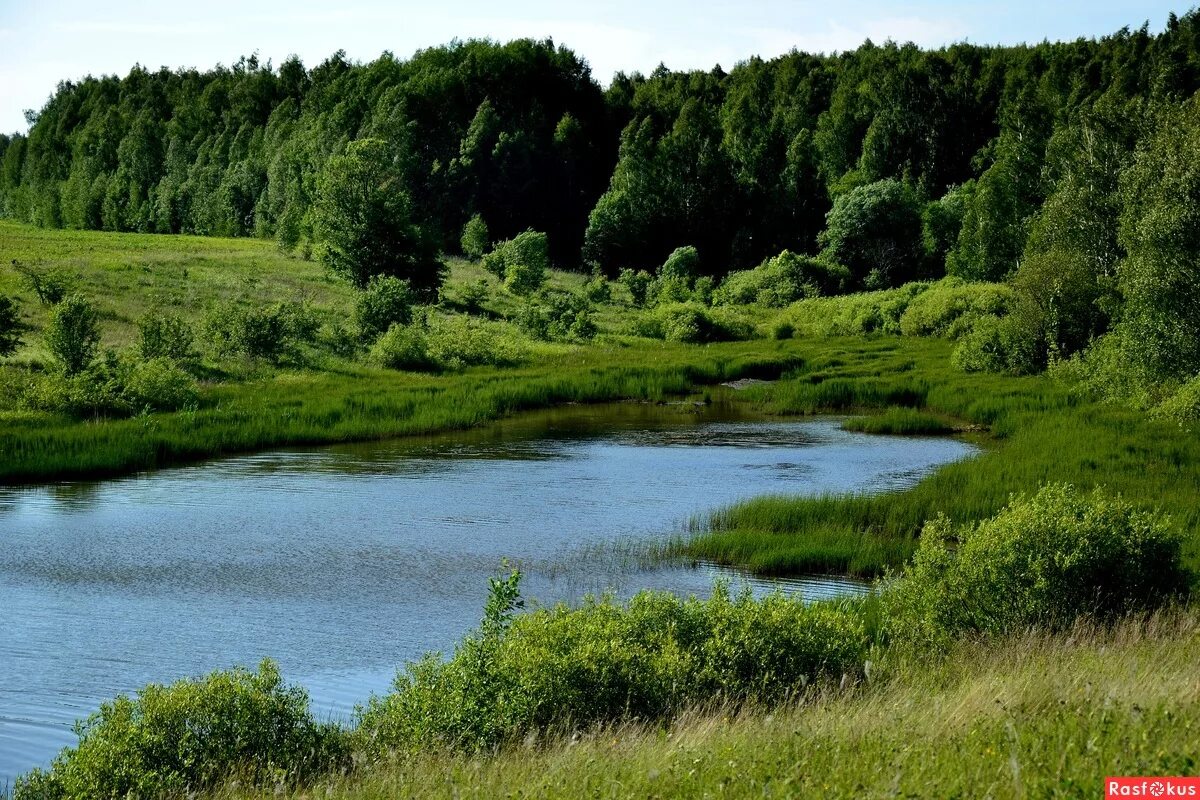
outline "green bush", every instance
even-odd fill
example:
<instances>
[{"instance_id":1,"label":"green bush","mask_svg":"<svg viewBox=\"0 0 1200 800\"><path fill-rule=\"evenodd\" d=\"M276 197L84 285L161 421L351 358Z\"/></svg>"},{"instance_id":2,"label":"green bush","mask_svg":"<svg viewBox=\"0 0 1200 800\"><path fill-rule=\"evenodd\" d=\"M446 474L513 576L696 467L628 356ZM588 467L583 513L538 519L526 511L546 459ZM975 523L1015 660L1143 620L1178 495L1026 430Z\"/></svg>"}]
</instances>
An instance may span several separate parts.
<instances>
[{"instance_id":1,"label":"green bush","mask_svg":"<svg viewBox=\"0 0 1200 800\"><path fill-rule=\"evenodd\" d=\"M1081 615L1113 616L1154 607L1186 590L1190 579L1180 563L1180 537L1158 516L1138 510L1120 498L1107 497L1099 490L1087 495L1068 485L1047 485L1032 497L1018 496L995 516L978 524L955 527L944 515L926 524L916 556L907 572L883 592L886 626L893 641L908 645L944 644L962 633L1000 634L1033 626L1052 628L1067 627Z\"/></svg>"},{"instance_id":2,"label":"green bush","mask_svg":"<svg viewBox=\"0 0 1200 800\"><path fill-rule=\"evenodd\" d=\"M837 197L827 217L827 227L817 238L823 249L822 257L830 262L845 265L851 272L855 283L873 289L898 286L924 276L924 245L922 239L921 207L913 189L904 182L890 178L857 187Z\"/></svg>"},{"instance_id":3,"label":"green bush","mask_svg":"<svg viewBox=\"0 0 1200 800\"><path fill-rule=\"evenodd\" d=\"M609 303L612 298L612 289L611 285L599 268L595 268L592 273L590 279L585 283L583 292L588 301L593 304L600 304Z\"/></svg>"},{"instance_id":4,"label":"green bush","mask_svg":"<svg viewBox=\"0 0 1200 800\"><path fill-rule=\"evenodd\" d=\"M97 310L89 301L76 293L65 298L51 309L49 324L44 335L47 346L57 359L67 375L77 374L86 368L95 357L100 338Z\"/></svg>"},{"instance_id":5,"label":"green bush","mask_svg":"<svg viewBox=\"0 0 1200 800\"><path fill-rule=\"evenodd\" d=\"M76 283L74 277L60 268L40 269L14 261L13 265L15 270L22 276L23 281L30 290L34 292L41 304L49 307L57 305L74 292Z\"/></svg>"},{"instance_id":6,"label":"green bush","mask_svg":"<svg viewBox=\"0 0 1200 800\"><path fill-rule=\"evenodd\" d=\"M475 214L464 226L460 240L461 247L463 254L471 260L476 261L482 258L487 251L490 244L489 232L486 223L479 214Z\"/></svg>"},{"instance_id":7,"label":"green bush","mask_svg":"<svg viewBox=\"0 0 1200 800\"><path fill-rule=\"evenodd\" d=\"M194 379L169 358L155 358L134 363L124 372L121 395L134 411L146 410L165 411L179 410L195 404L198 399L198 391Z\"/></svg>"},{"instance_id":8,"label":"green bush","mask_svg":"<svg viewBox=\"0 0 1200 800\"><path fill-rule=\"evenodd\" d=\"M914 299L929 289L931 284L922 282L913 282L898 288L871 292L863 292L836 297L811 298L796 302L781 313L777 321L792 325L796 333L808 336L850 336L878 333L897 335L901 333L900 319Z\"/></svg>"},{"instance_id":9,"label":"green bush","mask_svg":"<svg viewBox=\"0 0 1200 800\"><path fill-rule=\"evenodd\" d=\"M430 656L398 676L393 693L372 700L359 719L359 745L370 754L383 755L390 751L447 745L474 750L550 728L583 727L630 718L656 720L700 704L779 701L795 695L814 682L861 671L867 642L860 616L839 606L805 603L776 594L757 601L746 592L734 598L720 585L709 600L681 599L667 593L642 592L625 606L608 599L592 600L576 610L560 605L513 618L519 599L516 574L505 580L493 580L492 598L480 630L462 642L449 662Z\"/></svg>"},{"instance_id":10,"label":"green bush","mask_svg":"<svg viewBox=\"0 0 1200 800\"><path fill-rule=\"evenodd\" d=\"M415 321L409 325L394 325L377 341L370 354L370 360L388 368L414 371L432 371L455 370L478 365L508 366L517 363L524 357L523 347L496 324L483 322L460 314L450 317Z\"/></svg>"},{"instance_id":11,"label":"green bush","mask_svg":"<svg viewBox=\"0 0 1200 800\"><path fill-rule=\"evenodd\" d=\"M951 360L954 366L967 372L989 372L1018 375L1036 373L1046 365L1040 360L1036 344L1020 326L1019 320L1012 316L1000 317L992 315L984 315L975 319L969 330L962 335L952 354Z\"/></svg>"},{"instance_id":12,"label":"green bush","mask_svg":"<svg viewBox=\"0 0 1200 800\"><path fill-rule=\"evenodd\" d=\"M958 338L969 331L979 317L988 315L1000 317L1008 313L1014 302L1014 292L1005 284L981 283L967 283L957 278L947 278L935 283L910 301L899 321L901 333L908 336L943 336Z\"/></svg>"},{"instance_id":13,"label":"green bush","mask_svg":"<svg viewBox=\"0 0 1200 800\"><path fill-rule=\"evenodd\" d=\"M716 292L714 300L717 304L738 305L757 304L769 307L783 307L803 298L843 293L849 281L849 271L843 267L793 253L786 250L751 270L737 271L729 273Z\"/></svg>"},{"instance_id":14,"label":"green bush","mask_svg":"<svg viewBox=\"0 0 1200 800\"><path fill-rule=\"evenodd\" d=\"M307 304L296 302L282 302L263 306L239 307L223 307L209 312L204 323L205 335L217 353L224 356L239 355L255 359L264 359L274 363L298 358L303 346L312 344L316 339L320 324Z\"/></svg>"},{"instance_id":15,"label":"green bush","mask_svg":"<svg viewBox=\"0 0 1200 800\"><path fill-rule=\"evenodd\" d=\"M632 304L636 307L640 308L646 305L649 295L649 290L653 280L652 276L644 270L635 271L625 267L620 272L618 280L629 291Z\"/></svg>"},{"instance_id":16,"label":"green bush","mask_svg":"<svg viewBox=\"0 0 1200 800\"><path fill-rule=\"evenodd\" d=\"M394 324L404 325L411 321L413 304L415 299L409 285L404 281L392 276L375 276L357 296L355 307L355 317L361 341L372 342Z\"/></svg>"},{"instance_id":17,"label":"green bush","mask_svg":"<svg viewBox=\"0 0 1200 800\"><path fill-rule=\"evenodd\" d=\"M307 695L302 689L285 686L275 665L265 660L256 673L240 669L213 673L199 680L185 679L168 686L149 684L133 698L122 696L101 706L101 710L76 727L80 743L59 753L47 771L35 770L16 781L15 800L32 800L181 796L211 788L233 779L258 784L298 784L327 771L348 766L347 736L334 726L317 724L309 712Z\"/></svg>"},{"instance_id":18,"label":"green bush","mask_svg":"<svg viewBox=\"0 0 1200 800\"><path fill-rule=\"evenodd\" d=\"M635 323L635 331L638 335L683 343L705 343L723 341L745 340L753 337L753 327L732 315L717 309L710 309L695 302L666 304L658 306Z\"/></svg>"},{"instance_id":19,"label":"green bush","mask_svg":"<svg viewBox=\"0 0 1200 800\"><path fill-rule=\"evenodd\" d=\"M1156 414L1176 421L1189 428L1200 421L1200 375L1186 383L1163 402L1155 410Z\"/></svg>"},{"instance_id":20,"label":"green bush","mask_svg":"<svg viewBox=\"0 0 1200 800\"><path fill-rule=\"evenodd\" d=\"M137 346L139 353L144 360L163 358L179 361L187 361L194 357L194 333L190 325L183 319L175 315L156 311L146 315L138 321L139 336Z\"/></svg>"},{"instance_id":21,"label":"green bush","mask_svg":"<svg viewBox=\"0 0 1200 800\"><path fill-rule=\"evenodd\" d=\"M528 296L539 290L545 282L550 264L547 238L544 233L528 230L511 239L498 243L490 254L483 258L483 266L503 281L506 288L515 295Z\"/></svg>"},{"instance_id":22,"label":"green bush","mask_svg":"<svg viewBox=\"0 0 1200 800\"><path fill-rule=\"evenodd\" d=\"M668 257L659 270L658 275L659 279L679 280L689 284L697 278L700 261L697 249L692 246L684 246L675 249Z\"/></svg>"},{"instance_id":23,"label":"green bush","mask_svg":"<svg viewBox=\"0 0 1200 800\"><path fill-rule=\"evenodd\" d=\"M477 313L483 309L483 305L490 295L488 283L486 278L482 278L474 282L463 286L460 290L459 300L465 310L471 313Z\"/></svg>"},{"instance_id":24,"label":"green bush","mask_svg":"<svg viewBox=\"0 0 1200 800\"><path fill-rule=\"evenodd\" d=\"M545 341L584 341L592 339L597 334L597 327L591 316L592 309L589 301L585 296L559 290L543 290L536 298L532 298L522 305L515 319L518 326L533 338Z\"/></svg>"},{"instance_id":25,"label":"green bush","mask_svg":"<svg viewBox=\"0 0 1200 800\"><path fill-rule=\"evenodd\" d=\"M21 344L21 334L24 329L15 303L8 297L0 295L0 357L11 355Z\"/></svg>"},{"instance_id":26,"label":"green bush","mask_svg":"<svg viewBox=\"0 0 1200 800\"><path fill-rule=\"evenodd\" d=\"M198 391L195 380L172 360L163 358L147 360L123 360L110 351L102 358L93 360L83 371L74 374L58 373L31 374L21 393L19 405L27 409L60 413L78 417L124 417L144 411L174 411L193 405L198 401Z\"/></svg>"}]
</instances>

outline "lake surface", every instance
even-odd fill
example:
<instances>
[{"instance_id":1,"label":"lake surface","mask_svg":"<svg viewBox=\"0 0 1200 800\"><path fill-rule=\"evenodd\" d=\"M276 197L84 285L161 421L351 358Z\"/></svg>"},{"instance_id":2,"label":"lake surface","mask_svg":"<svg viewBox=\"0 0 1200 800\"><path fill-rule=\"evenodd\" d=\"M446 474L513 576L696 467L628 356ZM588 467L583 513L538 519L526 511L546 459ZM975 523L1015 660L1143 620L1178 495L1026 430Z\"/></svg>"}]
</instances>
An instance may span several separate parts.
<instances>
[{"instance_id":1,"label":"lake surface","mask_svg":"<svg viewBox=\"0 0 1200 800\"><path fill-rule=\"evenodd\" d=\"M278 661L286 679L308 687L318 716L341 719L373 692L386 692L397 666L430 650L447 650L478 621L489 577L506 557L527 572L522 591L531 604L576 600L590 592L612 591L622 597L646 587L706 595L718 575L748 581L755 592L779 588L816 597L863 591L861 583L834 578L761 581L709 566L644 568L633 555L637 545L681 530L690 516L747 497L768 493L882 491L904 488L938 466L971 455L973 447L956 439L870 436L842 431L836 420L771 421L742 418L729 404L704 407L622 404L572 407L506 420L477 431L402 441L275 452L224 459L122 479L0 490L0 787L75 741L70 725L119 692L271 657Z\"/></svg>"}]
</instances>

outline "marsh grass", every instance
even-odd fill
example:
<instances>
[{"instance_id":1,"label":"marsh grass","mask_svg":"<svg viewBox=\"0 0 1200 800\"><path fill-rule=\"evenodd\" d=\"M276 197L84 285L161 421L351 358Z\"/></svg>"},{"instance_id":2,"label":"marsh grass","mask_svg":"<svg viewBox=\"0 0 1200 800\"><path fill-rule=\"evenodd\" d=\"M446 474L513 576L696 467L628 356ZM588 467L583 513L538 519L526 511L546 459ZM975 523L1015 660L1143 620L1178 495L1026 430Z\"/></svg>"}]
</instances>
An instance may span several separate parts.
<instances>
[{"instance_id":1,"label":"marsh grass","mask_svg":"<svg viewBox=\"0 0 1200 800\"><path fill-rule=\"evenodd\" d=\"M953 433L960 429L944 417L919 411L915 409L902 407L889 407L880 414L850 418L841 423L844 430L876 434L905 435L935 435Z\"/></svg>"}]
</instances>

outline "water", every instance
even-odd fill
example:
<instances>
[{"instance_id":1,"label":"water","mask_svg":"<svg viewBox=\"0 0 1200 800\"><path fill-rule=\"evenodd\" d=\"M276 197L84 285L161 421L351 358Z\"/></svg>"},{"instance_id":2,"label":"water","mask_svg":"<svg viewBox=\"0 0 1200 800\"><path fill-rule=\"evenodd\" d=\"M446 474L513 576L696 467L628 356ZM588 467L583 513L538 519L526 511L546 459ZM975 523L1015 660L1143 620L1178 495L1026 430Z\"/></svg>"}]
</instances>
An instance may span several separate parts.
<instances>
[{"instance_id":1,"label":"water","mask_svg":"<svg viewBox=\"0 0 1200 800\"><path fill-rule=\"evenodd\" d=\"M478 431L407 441L276 452L225 459L123 479L0 490L0 787L74 741L70 725L119 692L273 657L289 680L307 686L321 718L342 718L373 692L386 691L398 665L431 649L448 650L479 618L488 578L506 557L527 571L524 595L544 604L610 589L622 597L647 586L703 595L724 571L711 566L643 568L628 546L678 531L692 513L768 492L879 491L906 487L938 465L968 456L971 446L952 439L874 437L841 431L834 419L776 422L739 418L729 407L619 405L575 407L508 420ZM777 587L813 598L863 590L861 584L831 577L778 582L734 577L761 591Z\"/></svg>"}]
</instances>

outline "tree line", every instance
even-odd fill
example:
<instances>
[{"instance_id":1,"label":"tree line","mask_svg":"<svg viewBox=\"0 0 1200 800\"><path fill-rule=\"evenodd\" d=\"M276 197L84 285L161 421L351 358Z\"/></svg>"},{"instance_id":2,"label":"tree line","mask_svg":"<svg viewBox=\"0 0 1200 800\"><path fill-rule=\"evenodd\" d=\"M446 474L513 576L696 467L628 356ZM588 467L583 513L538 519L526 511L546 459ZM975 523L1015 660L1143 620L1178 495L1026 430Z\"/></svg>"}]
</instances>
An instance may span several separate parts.
<instances>
[{"instance_id":1,"label":"tree line","mask_svg":"<svg viewBox=\"0 0 1200 800\"><path fill-rule=\"evenodd\" d=\"M843 290L875 289L944 276L1010 283L1020 298L1007 329L997 329L1001 360L1024 372L1079 352L1110 332L1103 356L1145 385L1164 375L1185 380L1200 370L1199 280L1195 278L1200 241L1200 14L1192 10L1153 35L1146 26L1095 39L1005 47L958 44L932 51L890 42L826 56L795 52L770 60L751 58L730 70L620 74L603 90L580 57L552 41L457 41L400 59L389 53L363 65L338 53L310 70L294 57L277 67L252 57L210 71L133 69L129 75L62 83L23 135L0 137L0 208L6 216L47 226L153 232L273 237L284 247L368 260L383 255L428 265L429 287L437 286L437 253L543 231L551 260L562 266L652 272L680 247L696 248L696 274L715 276L761 264L785 251L811 255L849 271ZM358 202L387 217L390 250L362 249L376 224L367 215L348 239L334 212Z\"/></svg>"}]
</instances>

